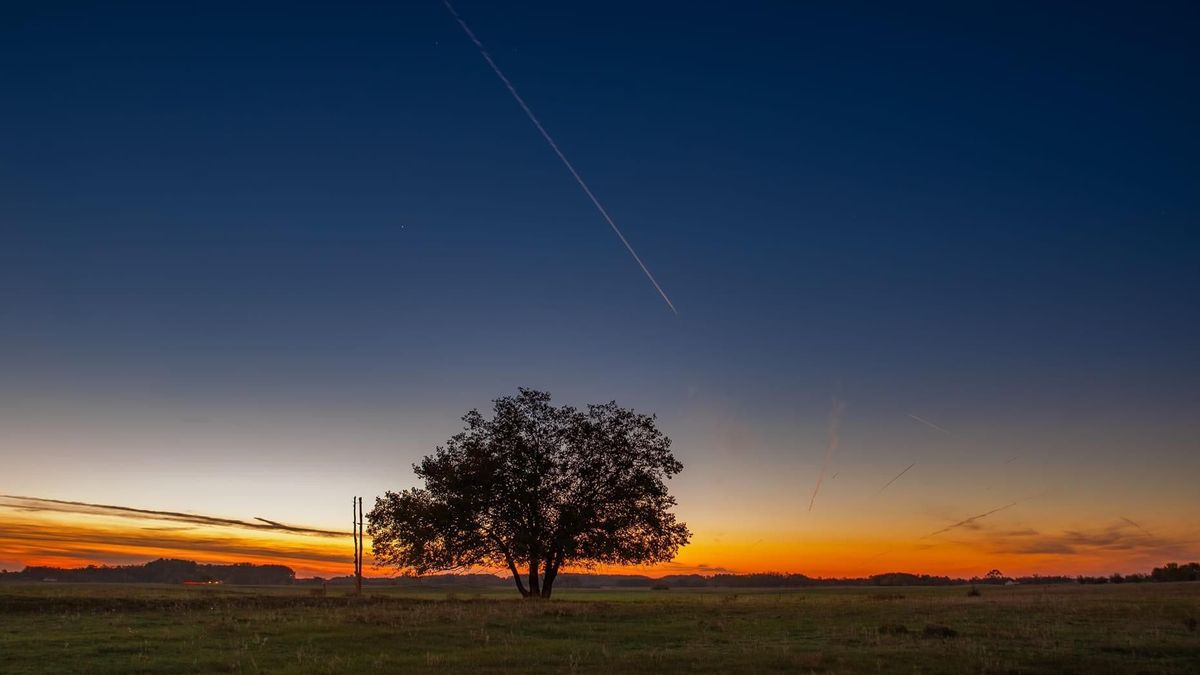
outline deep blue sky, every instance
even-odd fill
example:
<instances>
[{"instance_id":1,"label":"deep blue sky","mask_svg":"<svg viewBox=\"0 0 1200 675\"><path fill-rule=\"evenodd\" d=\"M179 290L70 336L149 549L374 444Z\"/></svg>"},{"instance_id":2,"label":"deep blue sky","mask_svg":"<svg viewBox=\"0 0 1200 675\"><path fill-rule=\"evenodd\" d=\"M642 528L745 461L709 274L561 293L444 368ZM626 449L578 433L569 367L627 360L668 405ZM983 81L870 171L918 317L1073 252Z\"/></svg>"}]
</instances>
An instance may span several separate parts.
<instances>
[{"instance_id":1,"label":"deep blue sky","mask_svg":"<svg viewBox=\"0 0 1200 675\"><path fill-rule=\"evenodd\" d=\"M985 462L1035 444L1067 465L1100 457L1115 476L1135 452L1196 472L1200 267L1196 261L1200 166L1197 10L1195 3L1057 4L641 3L460 2L456 5L622 227L681 312L673 316L440 3L435 1L332 6L327 3L6 3L0 16L0 398L9 430L0 439L16 470L3 490L73 498L86 488L56 472L149 469L158 502L187 490L160 477L203 451L217 471L255 461L338 475L337 489L355 483L314 446L300 451L280 426L383 465L379 489L408 481L407 464L454 430L460 412L523 385L547 388L568 403L612 398L659 413L693 473L692 494L795 468L802 503L821 458L831 394L849 401L842 453L888 475L925 431L905 417L911 412L976 434L956 457ZM201 451L189 439L224 420L262 431L249 439L210 430ZM137 486L112 490L111 500L154 501ZM29 455L60 459L52 472Z\"/></svg>"}]
</instances>

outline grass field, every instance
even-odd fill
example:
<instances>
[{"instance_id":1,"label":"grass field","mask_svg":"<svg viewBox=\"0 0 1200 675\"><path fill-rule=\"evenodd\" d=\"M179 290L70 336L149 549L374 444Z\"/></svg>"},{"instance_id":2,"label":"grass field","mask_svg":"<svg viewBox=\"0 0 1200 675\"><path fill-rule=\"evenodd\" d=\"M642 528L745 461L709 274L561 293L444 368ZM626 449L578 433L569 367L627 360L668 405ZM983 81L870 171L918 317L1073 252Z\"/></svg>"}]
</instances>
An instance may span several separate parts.
<instances>
[{"instance_id":1,"label":"grass field","mask_svg":"<svg viewBox=\"0 0 1200 675\"><path fill-rule=\"evenodd\" d=\"M0 585L0 673L310 672L315 673L503 672L864 672L981 673L1075 672L1200 673L1200 583L984 588L982 597L968 597L964 588L865 588L739 591L562 591L551 601L522 602L511 590L454 591L370 590L362 599L335 594L314 598L304 588L184 587L96 585ZM947 626L955 636L926 635L927 625Z\"/></svg>"}]
</instances>

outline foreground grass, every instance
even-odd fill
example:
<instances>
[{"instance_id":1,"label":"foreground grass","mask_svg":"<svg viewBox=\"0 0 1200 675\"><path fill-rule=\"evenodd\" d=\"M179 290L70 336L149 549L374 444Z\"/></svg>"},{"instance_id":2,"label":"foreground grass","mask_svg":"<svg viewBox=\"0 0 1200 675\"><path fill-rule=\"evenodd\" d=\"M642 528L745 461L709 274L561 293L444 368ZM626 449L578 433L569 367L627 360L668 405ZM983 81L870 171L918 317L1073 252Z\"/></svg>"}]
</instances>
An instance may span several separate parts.
<instances>
[{"instance_id":1,"label":"foreground grass","mask_svg":"<svg viewBox=\"0 0 1200 675\"><path fill-rule=\"evenodd\" d=\"M561 591L553 601L526 602L494 589L453 593L372 588L363 599L343 596L312 597L302 588L206 588L50 584L0 586L0 673L313 672L679 672L914 672L929 673L1124 672L1169 673L1200 672L1200 635L1193 620L1200 619L1200 584L1150 584L985 588L982 597L968 597L963 588L865 588L743 591ZM954 630L954 637L926 636L930 623Z\"/></svg>"}]
</instances>

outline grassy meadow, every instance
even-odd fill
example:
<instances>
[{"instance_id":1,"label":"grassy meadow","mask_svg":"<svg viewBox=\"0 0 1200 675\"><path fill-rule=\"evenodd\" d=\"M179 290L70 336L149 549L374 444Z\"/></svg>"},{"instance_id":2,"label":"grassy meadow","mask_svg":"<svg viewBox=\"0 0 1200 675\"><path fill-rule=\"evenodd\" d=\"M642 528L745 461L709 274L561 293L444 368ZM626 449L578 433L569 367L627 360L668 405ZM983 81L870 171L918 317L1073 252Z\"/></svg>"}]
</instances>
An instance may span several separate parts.
<instances>
[{"instance_id":1,"label":"grassy meadow","mask_svg":"<svg viewBox=\"0 0 1200 675\"><path fill-rule=\"evenodd\" d=\"M327 597L314 597L307 588L201 587L40 584L0 584L0 673L149 673L182 672L273 673L552 672L791 672L1050 673L1200 673L1200 584L1149 584L986 587L980 597L969 597L965 588L832 588L789 590L560 591L551 601L521 601L513 591L371 589L358 599L332 587Z\"/></svg>"}]
</instances>

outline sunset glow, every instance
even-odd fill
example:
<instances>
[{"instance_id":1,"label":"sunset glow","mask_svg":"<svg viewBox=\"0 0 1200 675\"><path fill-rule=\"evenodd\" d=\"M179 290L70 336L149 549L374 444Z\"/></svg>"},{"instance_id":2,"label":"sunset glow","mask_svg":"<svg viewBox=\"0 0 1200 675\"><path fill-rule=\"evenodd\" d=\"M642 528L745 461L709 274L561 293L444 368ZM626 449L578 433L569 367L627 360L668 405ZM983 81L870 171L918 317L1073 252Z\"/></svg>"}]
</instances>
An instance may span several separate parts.
<instances>
[{"instance_id":1,"label":"sunset glow","mask_svg":"<svg viewBox=\"0 0 1200 675\"><path fill-rule=\"evenodd\" d=\"M1200 266L1196 265L1200 172L1191 21L1182 8L1038 8L1039 19L957 3L913 14L804 3L455 3L430 2L211 11L168 3L72 8L32 3L0 22L5 100L0 119L0 495L0 567L139 563L161 557L290 565L301 577L352 572L349 501L422 486L412 467L463 429L462 415L527 386L550 393L557 406L615 403L654 418L682 469L666 485L693 537L670 564L602 570L630 574L789 572L833 578L896 571L942 575L1127 573L1200 557Z\"/></svg>"},{"instance_id":2,"label":"sunset glow","mask_svg":"<svg viewBox=\"0 0 1200 675\"><path fill-rule=\"evenodd\" d=\"M1143 571L1165 559L1183 559L1197 556L1196 530L1151 532L1132 521L1118 520L1082 530L1069 529L1042 531L1020 526L1029 519L1029 514L928 539L895 531L892 538L855 538L759 531L734 535L699 530L673 563L652 566L602 567L581 571L653 575L771 572L791 572L823 577L859 577L893 570L961 577L976 576L997 567L1012 575L1053 574L1100 574ZM300 576L343 576L351 570L352 549L348 530L340 536L266 530L240 526L187 523L152 515L124 515L101 509L84 509L25 499L0 498L0 561L13 570L26 565L72 567L139 563L162 557L218 563L244 562L288 565ZM370 566L368 557L368 576L390 576L397 571Z\"/></svg>"}]
</instances>

